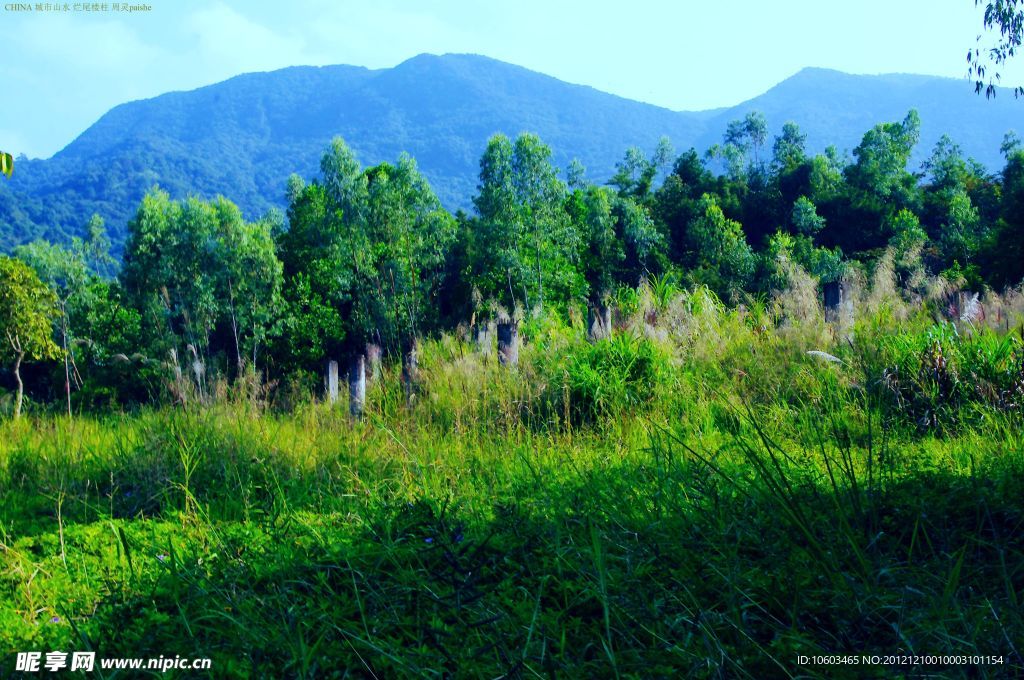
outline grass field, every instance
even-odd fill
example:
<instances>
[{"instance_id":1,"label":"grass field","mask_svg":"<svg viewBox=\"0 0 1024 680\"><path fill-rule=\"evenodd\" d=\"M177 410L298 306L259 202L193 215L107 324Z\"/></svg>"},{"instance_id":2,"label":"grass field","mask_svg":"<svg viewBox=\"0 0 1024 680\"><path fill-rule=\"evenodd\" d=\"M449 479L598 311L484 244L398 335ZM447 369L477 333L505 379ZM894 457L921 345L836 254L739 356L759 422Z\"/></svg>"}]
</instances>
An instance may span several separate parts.
<instances>
[{"instance_id":1,"label":"grass field","mask_svg":"<svg viewBox=\"0 0 1024 680\"><path fill-rule=\"evenodd\" d=\"M230 391L214 404L74 418L42 414L0 424L0 674L11 673L15 650L93 650L105 657L211 657L214 672L195 677L638 677L1012 677L1024 674L1024 377L1018 298L1004 298L990 325L943 321L930 302L908 303L876 286L858 300L857 322L838 328L824 325L817 304L792 293L769 304L728 310L702 290L636 304L613 339L587 344L582 328L543 318L526 321L520 367L511 372L456 335L423 343L421 384L412 406L406 406L397 371L388 369L370 386L366 419L354 424L343 408L302 400L285 411ZM987 664L840 667L798 663L799 655L985 655Z\"/></svg>"}]
</instances>

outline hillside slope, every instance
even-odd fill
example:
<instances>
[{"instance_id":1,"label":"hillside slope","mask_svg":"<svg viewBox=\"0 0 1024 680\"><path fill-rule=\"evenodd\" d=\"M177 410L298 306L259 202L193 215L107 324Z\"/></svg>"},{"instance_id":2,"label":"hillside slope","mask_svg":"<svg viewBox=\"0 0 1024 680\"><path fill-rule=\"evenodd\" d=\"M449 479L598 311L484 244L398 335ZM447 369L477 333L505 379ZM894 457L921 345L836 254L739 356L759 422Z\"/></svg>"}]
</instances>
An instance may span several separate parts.
<instances>
[{"instance_id":1,"label":"hillside slope","mask_svg":"<svg viewBox=\"0 0 1024 680\"><path fill-rule=\"evenodd\" d=\"M365 165L393 159L404 150L413 155L443 201L451 209L470 209L480 155L491 133L536 132L553 148L555 164L564 167L573 156L582 159L592 180L605 181L630 144L651 150L661 135L668 135L680 151L692 145L701 150L719 140L727 122L753 109L766 113L773 133L788 119L803 126L812 152L831 144L851 150L871 124L902 118L911 106L920 109L923 135L915 159L920 162L943 131L950 133L970 153L993 169L999 167L998 143L1020 113L1020 103L1005 95L991 102L975 96L965 81L918 76L855 76L819 69L806 69L760 96L731 108L708 112L678 112L622 98L476 55L419 55L391 69L371 70L355 66L293 67L273 72L247 74L188 92L175 92L117 106L50 159L20 161L12 181L0 183L0 251L39 237L60 241L80 232L93 212L106 218L115 246L123 242L125 226L145 191L157 183L175 196L223 194L239 204L250 219L283 202L284 181L292 171L309 178L316 174L319 156L333 135L343 135Z\"/></svg>"}]
</instances>

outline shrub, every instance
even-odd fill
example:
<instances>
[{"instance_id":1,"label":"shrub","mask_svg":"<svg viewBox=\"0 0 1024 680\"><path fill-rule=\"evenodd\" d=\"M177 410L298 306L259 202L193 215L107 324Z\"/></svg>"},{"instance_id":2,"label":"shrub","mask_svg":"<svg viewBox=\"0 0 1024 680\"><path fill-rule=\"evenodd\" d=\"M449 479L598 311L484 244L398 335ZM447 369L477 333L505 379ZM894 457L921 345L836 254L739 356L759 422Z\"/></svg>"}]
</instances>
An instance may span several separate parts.
<instances>
[{"instance_id":1,"label":"shrub","mask_svg":"<svg viewBox=\"0 0 1024 680\"><path fill-rule=\"evenodd\" d=\"M626 410L646 404L657 396L660 388L668 381L668 359L652 340L625 333L588 345L583 345L570 353L563 367L562 380L550 380L553 385L562 384L561 397L568 401L562 405L574 423L594 422L603 417L612 417Z\"/></svg>"},{"instance_id":2,"label":"shrub","mask_svg":"<svg viewBox=\"0 0 1024 680\"><path fill-rule=\"evenodd\" d=\"M1024 345L1014 335L999 335L987 329L969 335L960 333L953 323L934 326L922 333L904 334L888 341L883 351L890 356L890 365L883 374L883 383L888 391L896 413L916 424L919 429L946 432L957 429L971 410L996 410L1018 415L1024 405Z\"/></svg>"}]
</instances>

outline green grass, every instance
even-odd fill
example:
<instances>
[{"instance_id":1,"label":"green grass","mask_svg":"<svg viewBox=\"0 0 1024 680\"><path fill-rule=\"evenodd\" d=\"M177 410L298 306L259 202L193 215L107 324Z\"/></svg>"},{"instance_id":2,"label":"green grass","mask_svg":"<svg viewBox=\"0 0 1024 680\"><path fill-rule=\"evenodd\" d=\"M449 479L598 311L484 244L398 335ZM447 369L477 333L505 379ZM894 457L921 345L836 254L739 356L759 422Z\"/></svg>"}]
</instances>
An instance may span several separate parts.
<instances>
[{"instance_id":1,"label":"green grass","mask_svg":"<svg viewBox=\"0 0 1024 680\"><path fill-rule=\"evenodd\" d=\"M1024 441L1014 389L1020 343L962 328L952 337L923 314L894 320L878 312L858 323L852 344L832 339L818 321L796 326L769 311L729 312L699 291L665 305L653 329L636 321L608 344L587 345L581 331L552 321L530 321L519 370L506 371L453 336L426 343L421 353L423 383L412 408L406 406L395 370L371 387L366 421L352 424L343 409L310 402L286 414L237 399L187 411L162 408L126 414L0 422L0 676L13 669L13 650L92 649L104 656L212 656L215 677L918 677L925 673L1005 678L1024 672ZM842 668L796 664L797 654L1000 654L1003 665L963 667ZM941 332L948 374L932 380L933 340ZM895 368L908 378L896 386L885 378ZM826 350L841 364L805 353Z\"/></svg>"}]
</instances>

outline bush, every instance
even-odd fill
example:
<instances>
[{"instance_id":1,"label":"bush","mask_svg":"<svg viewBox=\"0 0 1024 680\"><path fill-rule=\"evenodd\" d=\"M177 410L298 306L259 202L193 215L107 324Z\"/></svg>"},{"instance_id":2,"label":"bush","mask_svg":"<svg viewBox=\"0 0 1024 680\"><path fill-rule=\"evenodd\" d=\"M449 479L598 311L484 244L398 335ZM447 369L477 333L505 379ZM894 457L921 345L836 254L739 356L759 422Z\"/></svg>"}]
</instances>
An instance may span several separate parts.
<instances>
[{"instance_id":1,"label":"bush","mask_svg":"<svg viewBox=\"0 0 1024 680\"><path fill-rule=\"evenodd\" d=\"M658 395L660 387L666 383L668 374L668 359L650 339L637 337L631 334L619 334L591 345L582 345L568 355L563 367L562 380L551 380L551 384L562 384L563 408L569 415L574 424L593 422L605 417L612 417L626 410L648 403Z\"/></svg>"},{"instance_id":2,"label":"bush","mask_svg":"<svg viewBox=\"0 0 1024 680\"><path fill-rule=\"evenodd\" d=\"M1018 415L1024 405L1024 344L1014 335L999 335L987 329L971 334L961 334L953 323L934 326L923 333L906 334L892 338L883 351L890 355L890 366L885 370L883 383L888 391L895 414L912 422L922 431L948 432L959 428L964 418L972 412L994 410Z\"/></svg>"}]
</instances>

